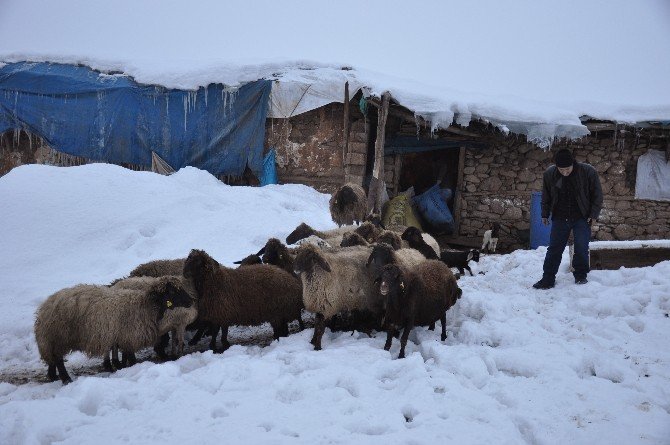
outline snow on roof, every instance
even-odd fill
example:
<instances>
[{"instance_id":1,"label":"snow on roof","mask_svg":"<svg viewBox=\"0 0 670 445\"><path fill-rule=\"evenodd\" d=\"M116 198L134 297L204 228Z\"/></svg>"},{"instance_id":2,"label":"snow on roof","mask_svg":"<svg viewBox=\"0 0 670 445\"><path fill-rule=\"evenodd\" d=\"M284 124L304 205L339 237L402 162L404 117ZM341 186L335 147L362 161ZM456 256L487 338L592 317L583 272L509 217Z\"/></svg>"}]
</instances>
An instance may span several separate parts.
<instances>
[{"instance_id":1,"label":"snow on roof","mask_svg":"<svg viewBox=\"0 0 670 445\"><path fill-rule=\"evenodd\" d=\"M543 146L555 137L579 137L589 133L578 117L584 115L626 123L670 119L670 58L670 4L661 0L641 0L632 9L626 0L600 1L519 0L512 2L489 0L475 2L424 0L409 3L383 0L326 2L274 1L201 1L197 7L176 0L135 2L130 0L81 2L67 0L55 3L42 0L6 0L0 13L0 60L7 62L24 60L81 63L103 71L121 71L141 82L191 90L214 82L233 86L260 78L277 79L272 116L294 115L343 98L344 82L349 80L351 88L366 87L371 94L379 95L388 89L397 102L432 122L435 128L482 118L505 130L523 134Z\"/></svg>"}]
</instances>

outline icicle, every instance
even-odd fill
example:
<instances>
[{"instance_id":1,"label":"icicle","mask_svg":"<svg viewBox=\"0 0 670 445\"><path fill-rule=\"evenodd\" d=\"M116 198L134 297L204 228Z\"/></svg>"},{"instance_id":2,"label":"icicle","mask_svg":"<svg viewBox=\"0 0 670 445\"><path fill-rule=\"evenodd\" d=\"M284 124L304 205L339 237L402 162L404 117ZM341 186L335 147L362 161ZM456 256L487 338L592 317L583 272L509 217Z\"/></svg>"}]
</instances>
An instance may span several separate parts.
<instances>
[{"instance_id":1,"label":"icicle","mask_svg":"<svg viewBox=\"0 0 670 445\"><path fill-rule=\"evenodd\" d=\"M186 133L187 127L187 123L188 103L188 94L183 98L184 112L184 130Z\"/></svg>"}]
</instances>

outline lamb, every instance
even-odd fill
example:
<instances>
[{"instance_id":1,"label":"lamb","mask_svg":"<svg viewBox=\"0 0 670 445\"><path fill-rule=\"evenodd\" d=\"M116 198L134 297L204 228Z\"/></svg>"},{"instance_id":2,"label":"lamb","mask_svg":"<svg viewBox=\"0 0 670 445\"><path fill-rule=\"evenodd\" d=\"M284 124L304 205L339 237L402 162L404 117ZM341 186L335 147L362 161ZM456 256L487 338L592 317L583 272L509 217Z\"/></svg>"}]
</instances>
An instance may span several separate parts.
<instances>
[{"instance_id":1,"label":"lamb","mask_svg":"<svg viewBox=\"0 0 670 445\"><path fill-rule=\"evenodd\" d=\"M443 250L440 255L440 259L448 266L457 268L462 276L464 273L464 269L469 271L471 276L473 275L468 263L471 261L479 262L480 252L476 249L471 249L467 251L447 250Z\"/></svg>"},{"instance_id":2,"label":"lamb","mask_svg":"<svg viewBox=\"0 0 670 445\"><path fill-rule=\"evenodd\" d=\"M181 276L173 276L164 279L173 281L186 290L192 298L193 304L189 307L178 307L166 313L159 323L159 333L160 339L154 346L154 350L161 359L167 359L164 350L168 338L166 334L172 332L172 338L171 355L176 358L180 357L184 351L184 334L187 326L195 321L198 313L196 305L196 296L193 290L184 285ZM132 277L121 280L114 284L111 288L118 289L132 289L145 291L155 284L159 282L162 278L143 276L141 277ZM134 358L131 353L130 358L130 363L133 364Z\"/></svg>"},{"instance_id":3,"label":"lamb","mask_svg":"<svg viewBox=\"0 0 670 445\"><path fill-rule=\"evenodd\" d=\"M336 314L346 311L355 311L370 312L374 317L381 318L382 310L382 301L374 291L374 280L373 271L365 266L370 253L370 248L358 246L337 250L323 251L311 245L304 245L299 248L295 261L295 272L300 276L303 286L303 301L306 309L316 314L314 333L311 342L316 350L321 350L321 342L325 329L325 322L331 320Z\"/></svg>"},{"instance_id":4,"label":"lamb","mask_svg":"<svg viewBox=\"0 0 670 445\"><path fill-rule=\"evenodd\" d=\"M483 239L481 250L483 252L486 247L488 253L495 253L496 248L499 237L500 229L500 223L493 222L490 229L486 230L484 234Z\"/></svg>"},{"instance_id":5,"label":"lamb","mask_svg":"<svg viewBox=\"0 0 670 445\"><path fill-rule=\"evenodd\" d=\"M213 324L215 328L213 340L210 346L215 352L221 352L227 349L230 345L227 339L228 327L232 325L257 325L268 322L272 325L275 340L288 334L288 322L300 318L302 306L302 291L299 283L292 275L276 266L270 265L252 265L233 269L222 266L204 251L193 249L185 261L183 273L184 279L196 290L199 307L199 320ZM222 350L216 350L216 338L220 327L222 331Z\"/></svg>"},{"instance_id":6,"label":"lamb","mask_svg":"<svg viewBox=\"0 0 670 445\"><path fill-rule=\"evenodd\" d=\"M364 189L360 186L353 183L346 183L333 194L329 202L329 207L333 221L339 226L357 224L363 221L367 214L367 197Z\"/></svg>"},{"instance_id":7,"label":"lamb","mask_svg":"<svg viewBox=\"0 0 670 445\"><path fill-rule=\"evenodd\" d=\"M410 247L415 249L422 253L427 259L439 259L438 252L439 254L439 244L436 251L434 247L433 247L425 240L424 235L418 228L410 226L404 231L401 237L402 239L407 241ZM434 238L430 237L434 241L436 245L437 243Z\"/></svg>"},{"instance_id":8,"label":"lamb","mask_svg":"<svg viewBox=\"0 0 670 445\"><path fill-rule=\"evenodd\" d=\"M81 351L91 356L105 356L105 361L109 361L108 352L117 346L124 351L133 352L156 343L159 336L160 324L166 313L181 307L187 308L193 305L192 298L179 282L168 276L158 280L144 291L91 285L79 285L61 290L48 297L40 306L37 312L34 328L37 345L41 357L48 366L48 377L51 382L60 378L64 385L72 381L64 365L64 356L73 351Z\"/></svg>"},{"instance_id":9,"label":"lamb","mask_svg":"<svg viewBox=\"0 0 670 445\"><path fill-rule=\"evenodd\" d=\"M384 349L389 351L396 330L404 329L400 340L401 346L398 358L404 358L409 333L414 326L424 326L432 324L439 319L442 325L441 340L446 340L446 311L456 303L457 299L461 297L462 291L458 286L455 278L450 269L443 263L437 260L426 260L410 271L396 264L388 264L383 267L379 281L379 293L385 300L385 325L387 329L387 338Z\"/></svg>"}]
</instances>

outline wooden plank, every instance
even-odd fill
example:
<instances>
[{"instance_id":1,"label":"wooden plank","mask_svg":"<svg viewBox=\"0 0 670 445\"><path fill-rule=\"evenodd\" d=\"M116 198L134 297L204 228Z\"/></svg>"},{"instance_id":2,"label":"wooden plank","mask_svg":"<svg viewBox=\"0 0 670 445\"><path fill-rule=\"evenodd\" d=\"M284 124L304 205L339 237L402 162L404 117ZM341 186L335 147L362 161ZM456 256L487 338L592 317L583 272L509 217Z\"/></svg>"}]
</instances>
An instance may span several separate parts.
<instances>
[{"instance_id":1,"label":"wooden plank","mask_svg":"<svg viewBox=\"0 0 670 445\"><path fill-rule=\"evenodd\" d=\"M461 210L462 206L463 182L464 181L463 176L464 164L466 151L465 147L460 147L459 152L459 156L457 176L457 183L455 192L454 203L454 235L458 235L460 232Z\"/></svg>"},{"instance_id":2,"label":"wooden plank","mask_svg":"<svg viewBox=\"0 0 670 445\"><path fill-rule=\"evenodd\" d=\"M375 144L375 152L372 176L370 187L368 203L373 212L380 213L381 207L381 191L384 186L384 158L385 129L387 120L390 101L390 93L387 91L382 94L382 105L378 112L378 123Z\"/></svg>"},{"instance_id":3,"label":"wooden plank","mask_svg":"<svg viewBox=\"0 0 670 445\"><path fill-rule=\"evenodd\" d=\"M399 187L400 172L402 167L402 156L400 155L395 155L394 158L394 175L393 192L393 196L397 196Z\"/></svg>"},{"instance_id":4,"label":"wooden plank","mask_svg":"<svg viewBox=\"0 0 670 445\"><path fill-rule=\"evenodd\" d=\"M630 268L651 266L663 261L670 260L670 248L625 248L623 249L598 249L590 251L590 260L592 269L607 270L615 270L624 267Z\"/></svg>"},{"instance_id":5,"label":"wooden plank","mask_svg":"<svg viewBox=\"0 0 670 445\"><path fill-rule=\"evenodd\" d=\"M344 104L343 141L343 166L348 152L349 136L350 124L349 119L350 121L349 112L350 114L349 105L349 83L345 81Z\"/></svg>"}]
</instances>

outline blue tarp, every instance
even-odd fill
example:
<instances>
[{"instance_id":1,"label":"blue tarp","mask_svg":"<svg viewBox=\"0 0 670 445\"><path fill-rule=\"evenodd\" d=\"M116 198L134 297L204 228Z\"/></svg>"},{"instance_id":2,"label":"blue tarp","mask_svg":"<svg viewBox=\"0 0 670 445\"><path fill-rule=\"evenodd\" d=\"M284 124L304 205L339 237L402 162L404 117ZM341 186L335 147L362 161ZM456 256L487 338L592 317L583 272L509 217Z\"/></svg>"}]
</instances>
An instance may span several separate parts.
<instances>
[{"instance_id":1,"label":"blue tarp","mask_svg":"<svg viewBox=\"0 0 670 445\"><path fill-rule=\"evenodd\" d=\"M260 185L263 186L273 184L278 184L278 178L276 168L276 152L274 148L271 148L268 152L263 160L263 166L262 171L260 177Z\"/></svg>"},{"instance_id":2,"label":"blue tarp","mask_svg":"<svg viewBox=\"0 0 670 445\"><path fill-rule=\"evenodd\" d=\"M194 91L175 90L155 85L140 85L127 76L102 74L87 67L46 63L14 63L0 67L0 133L13 129L22 129L41 136L53 148L68 154L100 161L150 166L152 150L175 169L190 165L214 173L241 176L247 164L254 173L261 173L265 125L271 81L260 80L246 84L236 90L228 90L221 84L211 84Z\"/></svg>"},{"instance_id":3,"label":"blue tarp","mask_svg":"<svg viewBox=\"0 0 670 445\"><path fill-rule=\"evenodd\" d=\"M420 195L414 197L413 200L423 218L437 231L451 233L453 232L454 220L449 208L447 202L452 196L452 191L449 189L441 189L437 183Z\"/></svg>"}]
</instances>

